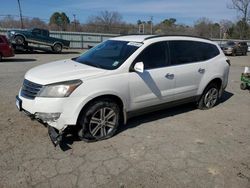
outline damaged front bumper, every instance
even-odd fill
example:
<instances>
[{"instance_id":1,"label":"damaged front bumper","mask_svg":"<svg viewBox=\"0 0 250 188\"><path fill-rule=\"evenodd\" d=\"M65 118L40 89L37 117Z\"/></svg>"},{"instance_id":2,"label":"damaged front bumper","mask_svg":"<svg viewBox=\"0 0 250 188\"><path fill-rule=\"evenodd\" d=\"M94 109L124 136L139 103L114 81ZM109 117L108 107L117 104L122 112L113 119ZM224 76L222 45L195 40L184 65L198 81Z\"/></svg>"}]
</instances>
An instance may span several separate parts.
<instances>
[{"instance_id":1,"label":"damaged front bumper","mask_svg":"<svg viewBox=\"0 0 250 188\"><path fill-rule=\"evenodd\" d=\"M17 95L16 98L16 107L17 107L19 111L21 111L26 115L32 120L36 120L44 125L48 128L48 134L54 146L55 146L59 145L62 141L64 132L58 130L52 126L51 125L57 121L60 116L61 113L37 113L33 114L22 108L22 101Z\"/></svg>"}]
</instances>

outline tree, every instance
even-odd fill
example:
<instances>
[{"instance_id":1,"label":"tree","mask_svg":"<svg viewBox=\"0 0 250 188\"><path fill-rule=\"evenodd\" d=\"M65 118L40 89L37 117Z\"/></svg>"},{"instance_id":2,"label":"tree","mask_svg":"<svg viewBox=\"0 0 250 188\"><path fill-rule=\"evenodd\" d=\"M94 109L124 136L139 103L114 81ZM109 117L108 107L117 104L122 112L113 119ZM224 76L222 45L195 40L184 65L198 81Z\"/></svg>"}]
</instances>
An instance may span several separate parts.
<instances>
[{"instance_id":1,"label":"tree","mask_svg":"<svg viewBox=\"0 0 250 188\"><path fill-rule=\"evenodd\" d=\"M122 21L122 17L120 13L116 12L103 11L98 14L100 15L94 16L89 17L88 22L89 25L94 25L100 29L97 30L101 30L98 32L111 32L115 30L119 30L119 27L125 23Z\"/></svg>"},{"instance_id":2,"label":"tree","mask_svg":"<svg viewBox=\"0 0 250 188\"><path fill-rule=\"evenodd\" d=\"M211 34L212 36L211 32L213 23L212 22L212 21L207 18L203 17L205 18L199 18L201 19L197 20L194 26L195 31L198 36L203 37L208 37L206 38L212 37Z\"/></svg>"},{"instance_id":3,"label":"tree","mask_svg":"<svg viewBox=\"0 0 250 188\"><path fill-rule=\"evenodd\" d=\"M56 27L58 27L54 29L60 29L64 31L67 30L67 27L70 22L70 20L68 16L63 12L62 13L56 12L55 13L54 12L50 18L50 20L49 24L52 28Z\"/></svg>"},{"instance_id":4,"label":"tree","mask_svg":"<svg viewBox=\"0 0 250 188\"><path fill-rule=\"evenodd\" d=\"M240 38L243 39L245 39L247 37L248 33L248 23L247 23L249 19L249 12L250 0L232 0L232 4L229 8L237 10L237 11L240 15L241 19L240 18L240 22L238 22L238 25L241 30Z\"/></svg>"},{"instance_id":5,"label":"tree","mask_svg":"<svg viewBox=\"0 0 250 188\"><path fill-rule=\"evenodd\" d=\"M161 22L164 24L169 27L170 27L174 26L177 20L174 18L169 18L171 19L166 19L163 21Z\"/></svg>"}]
</instances>

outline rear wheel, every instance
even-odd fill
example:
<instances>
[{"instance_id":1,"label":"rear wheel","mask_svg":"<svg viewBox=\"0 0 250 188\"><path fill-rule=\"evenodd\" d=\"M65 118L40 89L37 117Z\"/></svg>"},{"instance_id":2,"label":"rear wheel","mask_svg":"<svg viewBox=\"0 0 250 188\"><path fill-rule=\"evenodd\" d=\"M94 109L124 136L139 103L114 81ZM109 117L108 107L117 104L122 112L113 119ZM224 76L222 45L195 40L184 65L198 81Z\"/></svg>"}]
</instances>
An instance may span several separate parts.
<instances>
[{"instance_id":1,"label":"rear wheel","mask_svg":"<svg viewBox=\"0 0 250 188\"><path fill-rule=\"evenodd\" d=\"M53 51L57 53L61 53L62 51L62 45L58 43L54 44L53 48L52 46Z\"/></svg>"},{"instance_id":2,"label":"rear wheel","mask_svg":"<svg viewBox=\"0 0 250 188\"><path fill-rule=\"evenodd\" d=\"M106 100L99 100L90 105L89 106L81 116L80 122L79 123L81 128L78 134L80 138L86 141L96 141L105 139L109 138L113 136L117 130L119 123L120 115L120 111L119 106L115 103L108 99L104 99Z\"/></svg>"},{"instance_id":3,"label":"rear wheel","mask_svg":"<svg viewBox=\"0 0 250 188\"><path fill-rule=\"evenodd\" d=\"M2 60L2 54L0 54L0 63Z\"/></svg>"},{"instance_id":4,"label":"rear wheel","mask_svg":"<svg viewBox=\"0 0 250 188\"><path fill-rule=\"evenodd\" d=\"M199 101L198 102L198 108L204 110L212 108L215 106L218 100L219 96L219 90L217 85L213 83L209 85L208 85L204 92L203 93Z\"/></svg>"},{"instance_id":5,"label":"rear wheel","mask_svg":"<svg viewBox=\"0 0 250 188\"><path fill-rule=\"evenodd\" d=\"M24 45L25 44L25 40L24 37L18 35L18 36L15 37L14 40L17 45Z\"/></svg>"}]
</instances>

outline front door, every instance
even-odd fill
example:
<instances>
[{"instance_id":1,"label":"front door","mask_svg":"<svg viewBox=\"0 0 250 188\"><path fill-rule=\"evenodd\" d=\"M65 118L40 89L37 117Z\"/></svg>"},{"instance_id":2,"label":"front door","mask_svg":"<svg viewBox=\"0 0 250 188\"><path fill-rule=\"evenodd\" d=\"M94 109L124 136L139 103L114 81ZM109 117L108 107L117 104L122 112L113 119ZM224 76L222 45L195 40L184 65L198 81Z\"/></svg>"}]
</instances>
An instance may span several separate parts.
<instances>
[{"instance_id":1,"label":"front door","mask_svg":"<svg viewBox=\"0 0 250 188\"><path fill-rule=\"evenodd\" d=\"M134 63L139 62L144 62L144 72L142 73L135 72L131 72L129 76L130 98L130 110L134 110L139 109L146 107L152 106L163 103L173 100L174 94L175 77L174 72L174 67L168 67L169 58L168 55L168 48L166 42L159 42L151 45L144 49L142 53L137 57Z\"/></svg>"}]
</instances>

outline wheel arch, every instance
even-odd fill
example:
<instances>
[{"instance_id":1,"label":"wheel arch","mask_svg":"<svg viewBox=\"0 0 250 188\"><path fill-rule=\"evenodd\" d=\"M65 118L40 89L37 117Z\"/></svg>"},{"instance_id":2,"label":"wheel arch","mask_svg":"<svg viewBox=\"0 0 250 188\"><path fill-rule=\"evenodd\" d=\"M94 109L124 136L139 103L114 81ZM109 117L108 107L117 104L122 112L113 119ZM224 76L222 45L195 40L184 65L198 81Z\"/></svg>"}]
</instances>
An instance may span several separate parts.
<instances>
[{"instance_id":1,"label":"wheel arch","mask_svg":"<svg viewBox=\"0 0 250 188\"><path fill-rule=\"evenodd\" d=\"M57 44L61 45L62 49L64 47L62 43L63 42L57 41L55 41L52 46L53 48L55 44Z\"/></svg>"},{"instance_id":2,"label":"wheel arch","mask_svg":"<svg viewBox=\"0 0 250 188\"><path fill-rule=\"evenodd\" d=\"M201 92L199 92L201 96L203 94L205 90L210 84L214 83L218 86L220 94L219 96L223 95L222 94L222 92L223 88L222 90L223 83L222 78L218 77L214 77L216 78L213 78L206 84L204 88L202 88Z\"/></svg>"},{"instance_id":3,"label":"wheel arch","mask_svg":"<svg viewBox=\"0 0 250 188\"><path fill-rule=\"evenodd\" d=\"M114 94L104 94L100 95L90 99L90 100L83 105L79 113L78 112L77 123L78 126L81 116L90 105L94 102L98 100L105 99L110 99L112 101L116 102L118 105L121 111L121 123L122 123L126 124L127 118L125 107L124 100L123 102L122 98Z\"/></svg>"},{"instance_id":4,"label":"wheel arch","mask_svg":"<svg viewBox=\"0 0 250 188\"><path fill-rule=\"evenodd\" d=\"M25 37L26 36L20 33L16 33L14 37L15 39L18 35L19 36L23 37L26 42L27 40L27 38Z\"/></svg>"}]
</instances>

